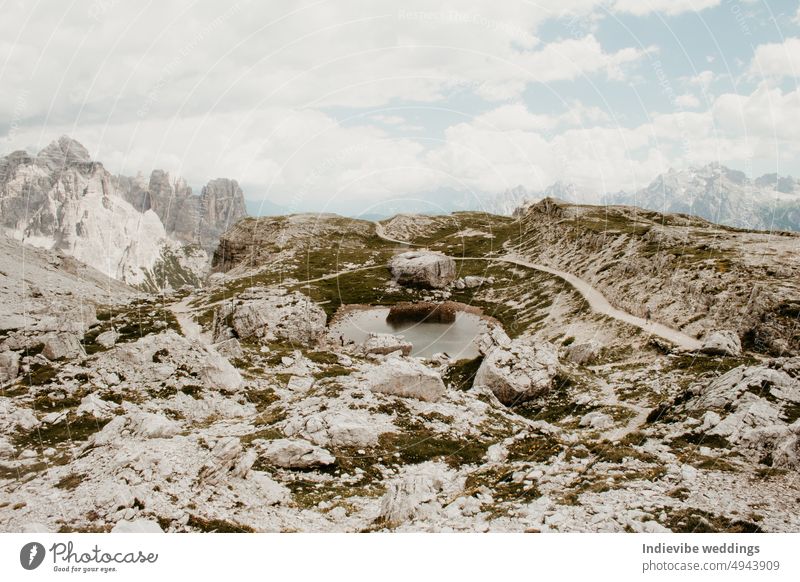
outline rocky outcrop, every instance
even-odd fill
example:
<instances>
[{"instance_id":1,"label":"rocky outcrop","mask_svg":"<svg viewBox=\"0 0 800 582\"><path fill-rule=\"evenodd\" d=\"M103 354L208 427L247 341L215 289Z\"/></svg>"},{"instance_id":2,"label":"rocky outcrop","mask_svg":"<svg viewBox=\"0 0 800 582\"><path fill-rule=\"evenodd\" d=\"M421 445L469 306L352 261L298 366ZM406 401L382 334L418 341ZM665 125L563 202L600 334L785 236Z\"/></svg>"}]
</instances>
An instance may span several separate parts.
<instances>
[{"instance_id":1,"label":"rocky outcrop","mask_svg":"<svg viewBox=\"0 0 800 582\"><path fill-rule=\"evenodd\" d=\"M594 362L603 350L603 343L593 339L586 342L574 343L568 346L565 351L566 359L573 363L580 365L588 364Z\"/></svg>"},{"instance_id":2,"label":"rocky outcrop","mask_svg":"<svg viewBox=\"0 0 800 582\"><path fill-rule=\"evenodd\" d=\"M774 360L767 365L738 367L699 389L699 395L687 404L687 409L705 411L699 431L710 437L722 437L729 443L749 455L756 454L766 464L776 467L800 468L800 450L798 446L800 423L797 418L800 407L800 358Z\"/></svg>"},{"instance_id":3,"label":"rocky outcrop","mask_svg":"<svg viewBox=\"0 0 800 582\"><path fill-rule=\"evenodd\" d=\"M235 180L221 178L212 180L204 187L199 195L194 195L191 189L182 178L172 180L168 173L162 170L153 170L146 187L141 179L128 179L122 183L122 193L141 213L152 209L160 218L168 235L180 242L202 247L206 252L211 253L216 249L221 234L247 215L243 192Z\"/></svg>"},{"instance_id":4,"label":"rocky outcrop","mask_svg":"<svg viewBox=\"0 0 800 582\"><path fill-rule=\"evenodd\" d=\"M315 342L325 330L327 317L324 311L307 297L299 292L288 293L281 289L251 288L238 296L235 302L224 304L215 313L213 334L215 342L221 342L232 337L243 339L252 339L266 341L284 341L306 345Z\"/></svg>"},{"instance_id":5,"label":"rocky outcrop","mask_svg":"<svg viewBox=\"0 0 800 582\"><path fill-rule=\"evenodd\" d=\"M442 509L440 497L444 494L453 492L455 479L454 472L444 464L427 462L423 464L411 467L401 476L391 481L386 492L381 500L379 519L381 523L394 527L419 519L434 515Z\"/></svg>"},{"instance_id":6,"label":"rocky outcrop","mask_svg":"<svg viewBox=\"0 0 800 582\"><path fill-rule=\"evenodd\" d=\"M260 449L259 457L269 464L279 467L291 469L308 469L314 467L327 466L335 463L336 459L325 449L302 439L278 439L270 441L257 440L252 443Z\"/></svg>"},{"instance_id":7,"label":"rocky outcrop","mask_svg":"<svg viewBox=\"0 0 800 582\"><path fill-rule=\"evenodd\" d=\"M456 272L455 260L439 252L423 251L409 251L397 255L390 260L389 265L393 277L399 284L404 285L437 288L443 288L455 280Z\"/></svg>"},{"instance_id":8,"label":"rocky outcrop","mask_svg":"<svg viewBox=\"0 0 800 582\"><path fill-rule=\"evenodd\" d=\"M360 349L364 354L386 355L397 352L404 356L408 356L411 352L413 347L412 344L393 334L370 333L368 337L363 343Z\"/></svg>"},{"instance_id":9,"label":"rocky outcrop","mask_svg":"<svg viewBox=\"0 0 800 582\"><path fill-rule=\"evenodd\" d=\"M417 399L432 402L440 400L446 394L446 388L439 373L427 367L419 361L401 358L391 358L381 364L370 368L364 374L365 380L372 391L380 393Z\"/></svg>"},{"instance_id":10,"label":"rocky outcrop","mask_svg":"<svg viewBox=\"0 0 800 582\"><path fill-rule=\"evenodd\" d=\"M475 376L474 385L488 387L503 404L512 404L535 398L549 391L558 372L558 357L556 348L550 343L533 344L525 340L512 340L508 345L495 347L486 355Z\"/></svg>"},{"instance_id":11,"label":"rocky outcrop","mask_svg":"<svg viewBox=\"0 0 800 582\"><path fill-rule=\"evenodd\" d=\"M70 333L53 333L44 338L42 354L50 360L54 360L73 359L85 356L86 354L79 337Z\"/></svg>"},{"instance_id":12,"label":"rocky outcrop","mask_svg":"<svg viewBox=\"0 0 800 582\"><path fill-rule=\"evenodd\" d=\"M20 358L18 352L8 351L0 353L0 386L4 385L9 382L17 378L19 371Z\"/></svg>"},{"instance_id":13,"label":"rocky outcrop","mask_svg":"<svg viewBox=\"0 0 800 582\"><path fill-rule=\"evenodd\" d=\"M734 331L728 330L721 330L710 333L704 341L700 351L705 354L714 355L737 357L741 355L742 349L740 338Z\"/></svg>"}]
</instances>

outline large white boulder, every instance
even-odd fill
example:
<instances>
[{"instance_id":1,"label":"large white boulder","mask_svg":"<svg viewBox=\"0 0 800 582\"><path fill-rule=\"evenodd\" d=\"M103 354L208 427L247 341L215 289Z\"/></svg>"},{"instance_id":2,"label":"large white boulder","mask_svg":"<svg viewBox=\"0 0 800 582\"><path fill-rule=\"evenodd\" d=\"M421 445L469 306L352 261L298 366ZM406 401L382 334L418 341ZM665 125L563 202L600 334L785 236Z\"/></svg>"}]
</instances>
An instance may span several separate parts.
<instances>
[{"instance_id":1,"label":"large white boulder","mask_svg":"<svg viewBox=\"0 0 800 582\"><path fill-rule=\"evenodd\" d=\"M453 487L454 476L452 470L442 463L428 462L408 467L401 476L391 481L381 501L379 520L384 524L390 527L395 527L414 520L429 517L441 511L442 507L439 496Z\"/></svg>"},{"instance_id":2,"label":"large white boulder","mask_svg":"<svg viewBox=\"0 0 800 582\"><path fill-rule=\"evenodd\" d=\"M381 364L370 368L365 372L366 380L369 387L373 392L418 399L433 402L438 401L447 391L440 374L416 360L401 358L391 358Z\"/></svg>"},{"instance_id":3,"label":"large white boulder","mask_svg":"<svg viewBox=\"0 0 800 582\"><path fill-rule=\"evenodd\" d=\"M316 340L325 331L327 318L324 311L306 296L298 292L288 293L281 289L253 288L239 295L235 301L221 306L216 312L214 322L214 342L221 342L232 337L243 339L258 339L266 341L284 341L306 345Z\"/></svg>"},{"instance_id":4,"label":"large white boulder","mask_svg":"<svg viewBox=\"0 0 800 582\"><path fill-rule=\"evenodd\" d=\"M456 272L455 260L441 253L430 251L410 251L395 256L390 260L389 265L393 277L399 284L417 286L437 288L444 288L455 280Z\"/></svg>"},{"instance_id":5,"label":"large white boulder","mask_svg":"<svg viewBox=\"0 0 800 582\"><path fill-rule=\"evenodd\" d=\"M742 351L741 341L736 332L729 330L721 330L710 333L704 341L700 351L705 354L736 357L740 356Z\"/></svg>"},{"instance_id":6,"label":"large white boulder","mask_svg":"<svg viewBox=\"0 0 800 582\"><path fill-rule=\"evenodd\" d=\"M383 333L370 333L369 337L364 341L361 350L365 354L387 355L395 352L399 352L405 356L409 355L413 348L412 344L393 334Z\"/></svg>"},{"instance_id":7,"label":"large white boulder","mask_svg":"<svg viewBox=\"0 0 800 582\"><path fill-rule=\"evenodd\" d=\"M260 449L259 456L271 464L282 468L305 469L333 464L336 459L330 452L303 439L292 438L294 439L280 439L269 441L257 440L252 443Z\"/></svg>"},{"instance_id":8,"label":"large white boulder","mask_svg":"<svg viewBox=\"0 0 800 582\"><path fill-rule=\"evenodd\" d=\"M474 381L474 386L487 386L503 404L513 404L534 398L548 391L551 387L554 379L558 372L558 356L556 348L551 343L532 344L525 340L518 339L511 341L508 345L496 347L487 354L477 372Z\"/></svg>"},{"instance_id":9,"label":"large white boulder","mask_svg":"<svg viewBox=\"0 0 800 582\"><path fill-rule=\"evenodd\" d=\"M571 345L566 348L565 353L567 360L579 365L589 364L595 360L600 354L603 348L603 344L596 340L592 339L588 341Z\"/></svg>"},{"instance_id":10,"label":"large white boulder","mask_svg":"<svg viewBox=\"0 0 800 582\"><path fill-rule=\"evenodd\" d=\"M156 521L141 518L132 521L124 520L119 521L112 529L110 533L164 533L163 530Z\"/></svg>"},{"instance_id":11,"label":"large white boulder","mask_svg":"<svg viewBox=\"0 0 800 582\"><path fill-rule=\"evenodd\" d=\"M51 361L84 357L86 353L78 336L71 333L51 333L44 338L42 354Z\"/></svg>"},{"instance_id":12,"label":"large white boulder","mask_svg":"<svg viewBox=\"0 0 800 582\"><path fill-rule=\"evenodd\" d=\"M17 378L19 371L19 365L20 359L18 353L11 351L6 351L0 354L0 386L10 382Z\"/></svg>"}]
</instances>

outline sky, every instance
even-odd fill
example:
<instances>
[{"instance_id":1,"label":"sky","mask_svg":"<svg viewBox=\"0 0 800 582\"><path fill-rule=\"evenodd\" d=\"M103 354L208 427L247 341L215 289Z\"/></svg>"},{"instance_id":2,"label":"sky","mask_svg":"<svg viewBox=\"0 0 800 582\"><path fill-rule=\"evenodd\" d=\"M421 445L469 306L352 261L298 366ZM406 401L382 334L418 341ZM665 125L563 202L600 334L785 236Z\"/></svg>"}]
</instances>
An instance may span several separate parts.
<instances>
[{"instance_id":1,"label":"sky","mask_svg":"<svg viewBox=\"0 0 800 582\"><path fill-rule=\"evenodd\" d=\"M4 1L0 29L0 155L20 148L35 152L65 133L78 140L112 172L131 176L161 167L198 189L216 176L238 179L255 213L265 200L291 211L368 212L389 200L400 209L414 201L464 195L481 201L520 185L534 193L557 181L572 183L589 196L644 187L661 172L718 162L755 176L770 172L800 176L800 8L797 0L403 0L289 0L213 2L178 0L127 2L111 0L25 2Z\"/></svg>"}]
</instances>

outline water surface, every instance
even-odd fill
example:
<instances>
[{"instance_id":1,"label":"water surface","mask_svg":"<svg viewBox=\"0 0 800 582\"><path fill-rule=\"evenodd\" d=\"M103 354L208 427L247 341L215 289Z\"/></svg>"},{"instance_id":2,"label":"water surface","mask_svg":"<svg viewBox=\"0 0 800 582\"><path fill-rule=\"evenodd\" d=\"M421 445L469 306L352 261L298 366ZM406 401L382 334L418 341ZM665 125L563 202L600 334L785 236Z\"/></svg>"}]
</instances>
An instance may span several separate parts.
<instances>
[{"instance_id":1,"label":"water surface","mask_svg":"<svg viewBox=\"0 0 800 582\"><path fill-rule=\"evenodd\" d=\"M358 344L363 343L371 333L387 333L402 336L404 340L413 344L411 356L430 357L437 353L444 352L452 359L472 359L479 355L475 341L479 335L488 330L486 324L478 315L462 312L457 313L455 321L451 323L407 322L392 324L386 322L386 318L389 313L389 308L376 307L376 308L351 312L332 325L331 331L334 336L342 335L346 341L350 340Z\"/></svg>"}]
</instances>

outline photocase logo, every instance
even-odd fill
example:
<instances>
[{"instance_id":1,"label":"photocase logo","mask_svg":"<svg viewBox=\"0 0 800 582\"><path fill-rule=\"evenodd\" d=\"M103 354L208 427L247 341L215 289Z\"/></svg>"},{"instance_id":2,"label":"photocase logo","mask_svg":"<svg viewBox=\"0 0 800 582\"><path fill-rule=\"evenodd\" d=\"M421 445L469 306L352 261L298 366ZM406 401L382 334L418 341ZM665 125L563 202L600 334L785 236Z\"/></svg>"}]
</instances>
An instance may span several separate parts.
<instances>
[{"instance_id":1,"label":"photocase logo","mask_svg":"<svg viewBox=\"0 0 800 582\"><path fill-rule=\"evenodd\" d=\"M20 552L20 562L23 568L27 570L33 570L40 566L45 557L45 549L43 545L37 542L30 542L23 546Z\"/></svg>"}]
</instances>

